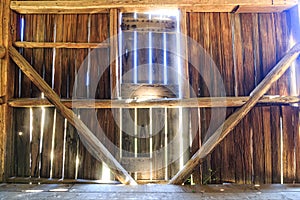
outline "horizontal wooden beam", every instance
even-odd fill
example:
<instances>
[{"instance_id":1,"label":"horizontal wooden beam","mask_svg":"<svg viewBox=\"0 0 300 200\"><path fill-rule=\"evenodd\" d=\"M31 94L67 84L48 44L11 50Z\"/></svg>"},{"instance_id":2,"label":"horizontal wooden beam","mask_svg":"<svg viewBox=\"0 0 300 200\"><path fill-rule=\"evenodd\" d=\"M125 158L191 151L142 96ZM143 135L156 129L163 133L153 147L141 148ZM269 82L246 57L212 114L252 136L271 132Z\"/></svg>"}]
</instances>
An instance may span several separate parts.
<instances>
[{"instance_id":1,"label":"horizontal wooden beam","mask_svg":"<svg viewBox=\"0 0 300 200\"><path fill-rule=\"evenodd\" d=\"M254 8L258 6L266 7L278 7L283 10L297 4L297 0L285 0L287 1L273 0L274 1L267 0L255 1L255 2L240 0L216 0L210 2L206 0L167 0L163 1L157 0L129 0L125 1L121 0L107 0L85 1L79 0L81 1L11 1L11 9L23 14L29 14L36 13L34 14L51 13L61 14L66 13L91 13L108 12L107 9L116 8L149 9L167 9L182 8L188 11L207 12L231 12L237 6L246 6Z\"/></svg>"},{"instance_id":2,"label":"horizontal wooden beam","mask_svg":"<svg viewBox=\"0 0 300 200\"><path fill-rule=\"evenodd\" d=\"M288 9L293 7L294 6L296 5L292 4L290 5L274 5L270 6L260 5L255 7L247 5L239 6L238 9L236 9L235 13L266 13L281 12Z\"/></svg>"},{"instance_id":3,"label":"horizontal wooden beam","mask_svg":"<svg viewBox=\"0 0 300 200\"><path fill-rule=\"evenodd\" d=\"M52 179L44 178L20 177L11 177L6 180L7 183L14 183L33 184L120 184L120 182L118 181L108 181L94 180L76 179Z\"/></svg>"},{"instance_id":4,"label":"horizontal wooden beam","mask_svg":"<svg viewBox=\"0 0 300 200\"><path fill-rule=\"evenodd\" d=\"M13 47L9 47L9 54L12 59L29 79L36 85L55 106L60 112L78 131L81 140L84 140L85 146L88 151L99 160L105 162L112 172L116 177L119 181L125 184L137 184L135 181L106 148L99 140L80 119L76 115L73 111L62 104L59 97L51 88L34 69L18 51Z\"/></svg>"},{"instance_id":5,"label":"horizontal wooden beam","mask_svg":"<svg viewBox=\"0 0 300 200\"><path fill-rule=\"evenodd\" d=\"M243 106L228 117L225 121L209 138L192 157L178 173L171 179L169 183L174 184L182 184L190 175L193 171L196 166L219 144L238 124L248 113L255 105L264 94L269 90L273 83L277 81L297 58L300 53L300 42L291 49L279 62L268 74L261 82L252 92L249 99Z\"/></svg>"},{"instance_id":6,"label":"horizontal wooden beam","mask_svg":"<svg viewBox=\"0 0 300 200\"><path fill-rule=\"evenodd\" d=\"M2 46L0 46L0 59L4 58L5 54L6 56L6 51L4 47Z\"/></svg>"},{"instance_id":7,"label":"horizontal wooden beam","mask_svg":"<svg viewBox=\"0 0 300 200\"><path fill-rule=\"evenodd\" d=\"M134 100L104 100L94 99L78 100L62 99L61 101L66 107L71 108L94 108L98 109L111 108L148 108L163 107L172 108L180 106L180 107L199 108L224 107L239 107L243 105L248 101L250 97L202 97L198 98L194 98L178 100L179 99L164 99L150 100L142 102L138 102ZM46 99L24 98L20 98L18 99L13 99L9 100L8 105L12 107L54 107L54 105ZM277 104L282 105L300 103L300 96L263 96L257 103L264 104L273 105Z\"/></svg>"},{"instance_id":8,"label":"horizontal wooden beam","mask_svg":"<svg viewBox=\"0 0 300 200\"><path fill-rule=\"evenodd\" d=\"M14 42L14 44L15 47L26 48L70 48L74 49L91 48L108 48L110 45L107 43L78 43L60 42L25 42L18 41Z\"/></svg>"}]
</instances>

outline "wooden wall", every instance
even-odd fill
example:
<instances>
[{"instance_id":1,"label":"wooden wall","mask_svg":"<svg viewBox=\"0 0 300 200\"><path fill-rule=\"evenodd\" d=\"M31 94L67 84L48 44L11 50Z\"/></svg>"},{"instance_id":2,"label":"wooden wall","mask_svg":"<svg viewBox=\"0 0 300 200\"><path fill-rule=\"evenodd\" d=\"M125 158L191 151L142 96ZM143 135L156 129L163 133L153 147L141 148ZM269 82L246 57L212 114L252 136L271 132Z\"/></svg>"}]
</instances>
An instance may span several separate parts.
<instances>
[{"instance_id":1,"label":"wooden wall","mask_svg":"<svg viewBox=\"0 0 300 200\"><path fill-rule=\"evenodd\" d=\"M283 183L300 182L300 160L299 107L291 106L268 105L255 107L239 125L225 139L193 174L193 180L197 183L219 183L226 182L249 183L280 183L283 175ZM248 96L252 90L284 54L289 48L289 37L291 33L289 12L272 14L242 14L220 13L188 13L187 18L188 36L195 40L209 53L219 70L224 81L227 96ZM76 130L53 108L15 108L13 112L14 124L12 143L14 144L12 169L8 176L22 177L80 179L101 179L103 163L96 160L85 148L77 134ZM111 95L109 67L105 70L109 61L109 48L102 48L98 50L101 54L100 66L92 61L89 68L82 69L88 74L84 77L78 77L87 84L76 85L78 89L74 95L73 88L78 70L91 49L19 48L19 52L25 57L46 81L63 98L83 98L110 99ZM21 41L21 19L25 21L24 32L24 41L45 42L67 42L96 43L104 41L109 38L109 14L47 15L20 15L14 14L16 32L14 40ZM84 109L75 111L93 132L97 132L97 125L98 121L109 139L118 146L120 141L118 128L113 119L111 109L96 109L98 120L90 119L90 110ZM191 155L198 149L205 137L206 130L210 122L211 108L191 109L191 115L193 140L191 150ZM41 98L41 93L20 71L16 69L15 76L14 98ZM268 94L281 95L299 95L300 87L296 85L296 91L290 86L293 74L290 69L272 88ZM190 83L198 96L218 96L217 92L209 94L202 78L191 64L189 68ZM153 151L164 143L164 136L157 135L153 140ZM95 95L90 93L90 83L97 81L104 70ZM163 172L153 173L153 179L164 179ZM202 62L193 57L193 52L189 50L189 60L194 63ZM157 54L153 60L161 60L161 54ZM234 108L227 108L227 115L233 112ZM203 74L213 79L208 71ZM193 126L198 120L200 127ZM159 108L153 112L163 112ZM153 124L162 122L153 120ZM53 152L53 161L51 161L51 152ZM216 127L221 122L215 122Z\"/></svg>"},{"instance_id":2,"label":"wooden wall","mask_svg":"<svg viewBox=\"0 0 300 200\"><path fill-rule=\"evenodd\" d=\"M75 128L65 120L55 108L16 108L14 111L14 118L15 154L14 161L15 165L14 172L11 176L40 178L91 179L101 179L102 175L102 163L96 160L85 148L81 142ZM94 50L102 56L98 60L95 58L91 59L89 67L85 65L81 69L86 76L78 75L78 83L75 83L75 78L81 65L89 54L93 49L82 48L76 49L32 48L20 48L19 51L32 65L61 98L69 99L73 98L96 99L110 99L110 91L109 48L98 49ZM109 14L88 14L84 15L17 15L19 22L24 18L24 41L33 42L55 42L92 43L101 43L108 39L109 35ZM22 98L41 98L41 93L29 80L24 74L17 70L16 77L15 97ZM111 133L108 137L114 142L114 132L115 127L111 110L102 109L93 111L104 120L99 121L104 132ZM75 111L93 132L97 132L97 128L98 121L89 116L91 112L85 109ZM99 84L95 93L91 92L93 84ZM18 23L17 27L19 32L22 24ZM16 40L20 41L21 34L18 34ZM53 160L51 164L51 151L53 154ZM100 79L100 72L104 73Z\"/></svg>"},{"instance_id":3,"label":"wooden wall","mask_svg":"<svg viewBox=\"0 0 300 200\"><path fill-rule=\"evenodd\" d=\"M300 166L299 151L299 106L273 106L256 106L223 141L194 173L195 182L210 183L232 182L243 183L280 183L282 174L284 183L290 183L299 181ZM289 48L291 29L289 12L272 14L239 14L217 13L190 13L187 20L189 36L200 44L210 55L218 68L224 81L227 96L247 96L270 70L280 59ZM270 90L267 94L274 95L299 95L299 87L293 80L292 76L300 77L289 69L285 74ZM210 116L212 109L193 110L192 117L200 121L200 132L196 126L193 131L195 135L191 151L196 152L205 137L207 127L210 122ZM216 96L212 91L210 95L202 78L193 66L190 66L190 82L196 92L200 88L199 96ZM201 62L190 52L191 62L196 63ZM233 108L227 108L227 115L233 112ZM204 72L205 75L209 76L209 72ZM293 91L293 86L298 88ZM197 117L200 112L200 118Z\"/></svg>"}]
</instances>

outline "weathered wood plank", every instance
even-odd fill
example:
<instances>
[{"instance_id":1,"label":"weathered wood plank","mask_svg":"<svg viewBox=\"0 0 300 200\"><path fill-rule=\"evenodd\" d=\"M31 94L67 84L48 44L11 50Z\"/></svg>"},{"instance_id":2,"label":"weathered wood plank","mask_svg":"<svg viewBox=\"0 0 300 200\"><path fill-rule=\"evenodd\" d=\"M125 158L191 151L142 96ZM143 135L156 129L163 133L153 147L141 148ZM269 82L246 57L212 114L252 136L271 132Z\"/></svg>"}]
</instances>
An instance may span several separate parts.
<instances>
[{"instance_id":1,"label":"weathered wood plank","mask_svg":"<svg viewBox=\"0 0 300 200\"><path fill-rule=\"evenodd\" d=\"M280 107L274 106L272 106L271 109L271 118L270 118L272 123L271 124L271 144L272 150L271 148L272 156L272 183L281 183L281 136L280 117Z\"/></svg>"},{"instance_id":2,"label":"weathered wood plank","mask_svg":"<svg viewBox=\"0 0 300 200\"><path fill-rule=\"evenodd\" d=\"M98 48L109 48L110 45L107 43L101 42L103 43L94 43L74 42L35 42L21 41L17 41L13 43L15 47L26 48L56 48L61 49L59 48L76 49L84 49L93 48L91 49ZM4 51L5 53L5 48ZM1 56L1 51L0 54Z\"/></svg>"},{"instance_id":3,"label":"weathered wood plank","mask_svg":"<svg viewBox=\"0 0 300 200\"><path fill-rule=\"evenodd\" d=\"M36 177L34 178L40 177L40 164L41 159L40 148L41 136L43 131L41 126L42 116L42 109L40 108L32 108L32 123L33 127L32 132L32 140L30 145L31 159L31 177Z\"/></svg>"},{"instance_id":4,"label":"weathered wood plank","mask_svg":"<svg viewBox=\"0 0 300 200\"><path fill-rule=\"evenodd\" d=\"M6 54L6 50L2 45L0 48L0 59L3 59Z\"/></svg>"},{"instance_id":5,"label":"weathered wood plank","mask_svg":"<svg viewBox=\"0 0 300 200\"><path fill-rule=\"evenodd\" d=\"M80 133L80 136L84 138L90 145L90 150L95 153L98 159L104 160L119 180L125 184L137 184L128 174L103 145L93 134L86 126L72 111L67 108L61 103L59 98L55 92L51 89L33 69L27 61L12 47L10 47L9 50L11 58L12 58L29 78L45 93L45 96L51 100L68 120L71 124L75 126Z\"/></svg>"},{"instance_id":6,"label":"weathered wood plank","mask_svg":"<svg viewBox=\"0 0 300 200\"><path fill-rule=\"evenodd\" d=\"M190 93L191 97L197 97L199 93L198 91L200 87L200 77L199 73L196 69L191 63L199 63L199 60L193 61L191 60L195 58L194 52L195 54L196 52L196 47L192 47L188 49L189 73L190 81L189 79L190 86L191 84L191 89ZM191 109L191 133L192 143L190 151L191 155L193 155L200 147L201 142L200 137L200 129L199 125L200 117L200 110L198 109ZM187 20L187 35L196 41L199 41L200 24L201 20L199 17L198 13L189 13L188 12L186 22ZM201 182L200 166L198 167L197 167L192 175L194 183L196 184L200 184ZM199 31L194 31L197 30Z\"/></svg>"},{"instance_id":7,"label":"weathered wood plank","mask_svg":"<svg viewBox=\"0 0 300 200\"><path fill-rule=\"evenodd\" d=\"M300 44L293 46L293 49L288 52L281 60L262 81L251 93L251 97L247 103L240 109L230 116L216 131L199 150L184 167L181 171L180 171L174 176L170 182L174 184L179 184L183 182L198 163L214 149L214 147L222 141L226 136L240 121L255 105L260 98L268 91L273 83L278 80L289 67L292 62L299 56L300 52Z\"/></svg>"},{"instance_id":8,"label":"weathered wood plank","mask_svg":"<svg viewBox=\"0 0 300 200\"><path fill-rule=\"evenodd\" d=\"M31 175L30 170L30 159L31 161L30 154L30 114L29 109L15 109L14 112L14 118L15 124L14 131L14 135L16 142L16 149L14 159L15 159L16 171L16 175L22 177L28 177Z\"/></svg>"},{"instance_id":9,"label":"weathered wood plank","mask_svg":"<svg viewBox=\"0 0 300 200\"><path fill-rule=\"evenodd\" d=\"M299 128L300 120L300 113L299 108L295 107L294 110L294 124L297 124L294 126L295 140L295 152L296 152L295 156L296 162L296 171L295 169L296 175L295 180L298 184L300 181L300 126Z\"/></svg>"},{"instance_id":10,"label":"weathered wood plank","mask_svg":"<svg viewBox=\"0 0 300 200\"><path fill-rule=\"evenodd\" d=\"M239 107L243 105L248 101L250 97L199 97L197 98L192 98L179 100L177 99L162 99L152 100L137 102L136 101L128 102L128 100L117 100L95 99L75 100L62 99L61 101L66 107L71 108L136 108L146 108L165 107L170 108L179 106L189 108L199 108L222 107ZM46 99L24 98L18 98L16 99L12 99L8 101L9 106L14 107L53 107L54 105ZM258 102L259 105L287 105L296 103L300 103L300 97L292 96L278 96L266 95L261 98ZM215 102L212 106L211 101Z\"/></svg>"},{"instance_id":11,"label":"weathered wood plank","mask_svg":"<svg viewBox=\"0 0 300 200\"><path fill-rule=\"evenodd\" d=\"M268 8L268 12L281 11L290 7L297 4L295 1L284 2L285 4L277 2L271 2L266 0L258 2L235 1L233 0L228 1L222 0L216 1L209 3L206 1L198 1L194 0L178 1L180 0L174 1L169 0L164 2L158 1L153 1L145 0L137 2L133 0L124 2L125 1L116 1L112 0L110 1L99 1L95 2L91 1L86 2L84 1L46 1L42 2L36 1L12 1L10 6L12 10L22 13L88 13L92 13L107 12L106 8L107 9L114 8L148 8L158 8L162 9L163 8L167 9L174 8L184 8L199 11L199 10L208 12L231 12L235 6L240 5L245 6L244 11L254 8L261 8L263 7ZM260 9L263 12L267 12L264 10Z\"/></svg>"},{"instance_id":12,"label":"weathered wood plank","mask_svg":"<svg viewBox=\"0 0 300 200\"><path fill-rule=\"evenodd\" d=\"M263 125L264 143L264 166L265 176L265 180L264 180L266 184L271 184L272 182L272 169L273 171L272 162L272 137L271 129L271 111L270 107L262 107L262 113ZM272 123L276 123L277 122L272 122Z\"/></svg>"},{"instance_id":13,"label":"weathered wood plank","mask_svg":"<svg viewBox=\"0 0 300 200\"><path fill-rule=\"evenodd\" d=\"M64 176L62 174L63 164L63 154L64 148L63 150L64 140L64 123L65 119L63 117L58 111L59 110L55 109L56 115L55 127L54 138L53 155L52 175L51 179L52 178L56 178L60 179Z\"/></svg>"},{"instance_id":14,"label":"weathered wood plank","mask_svg":"<svg viewBox=\"0 0 300 200\"><path fill-rule=\"evenodd\" d=\"M263 126L262 121L263 123L261 108L254 108L249 114L251 115L252 121L251 125L253 132L253 183L256 184L262 184L265 182L265 178L264 165L265 167L264 158L264 137Z\"/></svg>"},{"instance_id":15,"label":"weathered wood plank","mask_svg":"<svg viewBox=\"0 0 300 200\"><path fill-rule=\"evenodd\" d=\"M294 122L294 117L293 108L291 107L287 107L283 106L281 107L282 115L282 133L283 139L282 137L283 145L283 160L282 158L283 164L283 182L286 183L293 183L295 180L295 173L294 175L295 169L294 165L295 161L294 155L295 145L295 137L294 126L299 126L300 125Z\"/></svg>"},{"instance_id":16,"label":"weathered wood plank","mask_svg":"<svg viewBox=\"0 0 300 200\"><path fill-rule=\"evenodd\" d=\"M55 49L56 55L55 53L54 73L54 90L61 98L61 93L62 75L62 50L60 49ZM64 24L63 15L57 15L55 16L56 32L56 38L53 40L56 42L62 42L63 40L63 34Z\"/></svg>"},{"instance_id":17,"label":"weathered wood plank","mask_svg":"<svg viewBox=\"0 0 300 200\"><path fill-rule=\"evenodd\" d=\"M52 108L43 108L44 110L44 119L43 136L43 140L41 141L42 145L41 164L41 169L40 176L44 178L50 178L51 161L52 143L52 138L53 130L54 126L53 128L54 112L54 109Z\"/></svg>"},{"instance_id":18,"label":"weathered wood plank","mask_svg":"<svg viewBox=\"0 0 300 200\"><path fill-rule=\"evenodd\" d=\"M45 15L33 15L30 23L32 23L30 27L32 28L33 40L34 41L44 41L45 39L45 26L46 28L45 21ZM45 60L44 57L44 49L33 49L32 52L32 64L34 68L39 74L40 76L44 78L43 75L43 67L42 62L43 64ZM37 98L35 97L41 97L41 91L33 84L32 83L32 88L31 97Z\"/></svg>"},{"instance_id":19,"label":"weathered wood plank","mask_svg":"<svg viewBox=\"0 0 300 200\"><path fill-rule=\"evenodd\" d=\"M275 33L276 35L274 20L274 15L272 14L259 14L258 17L259 29L259 33L261 53L261 62L262 78L268 74L276 63L276 40ZM270 90L267 94L278 94L278 90L277 83L274 83Z\"/></svg>"}]
</instances>

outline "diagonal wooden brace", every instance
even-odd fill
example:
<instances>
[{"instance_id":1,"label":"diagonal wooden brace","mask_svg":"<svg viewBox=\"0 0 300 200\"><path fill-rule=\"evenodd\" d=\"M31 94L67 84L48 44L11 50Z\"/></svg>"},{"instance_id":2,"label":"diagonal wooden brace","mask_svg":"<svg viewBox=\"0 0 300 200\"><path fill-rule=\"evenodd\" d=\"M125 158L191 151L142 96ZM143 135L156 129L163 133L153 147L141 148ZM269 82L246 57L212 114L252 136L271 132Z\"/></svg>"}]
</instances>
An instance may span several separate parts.
<instances>
[{"instance_id":1,"label":"diagonal wooden brace","mask_svg":"<svg viewBox=\"0 0 300 200\"><path fill-rule=\"evenodd\" d=\"M182 184L190 175L198 164L202 162L205 157L230 133L247 114L255 105L266 92L270 89L271 85L279 79L290 66L295 59L299 56L300 52L300 43L294 46L279 62L250 94L250 99L238 110L225 120L225 121L200 148L185 165L169 182L171 184Z\"/></svg>"},{"instance_id":2,"label":"diagonal wooden brace","mask_svg":"<svg viewBox=\"0 0 300 200\"><path fill-rule=\"evenodd\" d=\"M110 169L121 183L126 184L134 185L138 184L135 181L128 173L113 156L98 139L80 119L75 115L73 111L69 109L61 102L59 97L45 81L41 77L27 61L18 52L14 47L9 47L9 55L13 60L30 80L36 85L55 106L61 113L78 131L80 135L86 142L88 146L86 148L99 160L105 162Z\"/></svg>"}]
</instances>

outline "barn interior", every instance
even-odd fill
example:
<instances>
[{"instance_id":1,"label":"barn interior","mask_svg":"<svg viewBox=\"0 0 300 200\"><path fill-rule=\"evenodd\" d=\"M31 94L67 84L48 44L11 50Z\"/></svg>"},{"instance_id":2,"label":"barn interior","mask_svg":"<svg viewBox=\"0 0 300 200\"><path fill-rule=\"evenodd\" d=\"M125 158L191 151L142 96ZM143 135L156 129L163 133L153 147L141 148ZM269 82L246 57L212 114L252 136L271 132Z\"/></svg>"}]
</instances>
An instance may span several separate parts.
<instances>
[{"instance_id":1,"label":"barn interior","mask_svg":"<svg viewBox=\"0 0 300 200\"><path fill-rule=\"evenodd\" d=\"M0 5L0 138L0 199L54 199L58 198L89 199L163 199L176 198L195 199L199 198L232 199L250 198L263 199L300 199L300 57L300 0L264 0L256 1L234 0L174 0L94 0L45 0L1 0Z\"/></svg>"}]
</instances>

